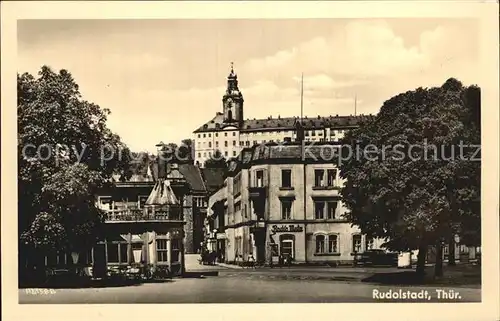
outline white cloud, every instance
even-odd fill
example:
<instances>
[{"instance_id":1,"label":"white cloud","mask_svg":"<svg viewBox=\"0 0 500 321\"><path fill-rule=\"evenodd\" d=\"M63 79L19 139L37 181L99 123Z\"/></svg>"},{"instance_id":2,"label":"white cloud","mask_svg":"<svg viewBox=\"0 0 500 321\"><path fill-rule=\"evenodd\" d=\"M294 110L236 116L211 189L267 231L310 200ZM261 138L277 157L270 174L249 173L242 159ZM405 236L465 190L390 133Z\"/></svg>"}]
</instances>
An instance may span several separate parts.
<instances>
[{"instance_id":1,"label":"white cloud","mask_svg":"<svg viewBox=\"0 0 500 321\"><path fill-rule=\"evenodd\" d=\"M477 56L474 30L464 30L443 25L431 30L423 30L410 46L408 39L396 33L388 23L380 21L354 20L332 31L328 36L312 38L287 49L281 48L271 55L264 57L255 57L237 66L241 90L245 99L244 118L259 118L271 115L292 116L300 114L300 75L304 72L304 113L311 116L354 113L354 95L357 94L357 113L376 113L384 101L397 93L421 86L441 85L448 77L456 77L466 83L477 82ZM63 68L70 70L79 84L86 99L113 110L108 123L135 150L145 149L154 150L154 146L159 140L178 142L222 110L222 98L226 84L222 78L218 87L208 83L207 88L178 89L176 75L183 72L189 80L191 61L198 59L199 55L177 61L170 61L167 41L155 43L156 48L144 49L148 42L137 37L122 36L126 41L119 42L120 37L115 36L105 40L95 37L86 45L80 45L81 38L55 43L47 42L37 48L31 47L22 51L19 58L22 71L37 72L42 62L58 69ZM209 61L217 62L219 58L214 56ZM222 43L218 52L225 51Z\"/></svg>"},{"instance_id":2,"label":"white cloud","mask_svg":"<svg viewBox=\"0 0 500 321\"><path fill-rule=\"evenodd\" d=\"M313 91L322 90L327 90L343 88L352 87L367 83L366 80L357 79L345 80L346 81L335 80L331 77L325 74L316 74L318 75L306 76L303 77L303 86L305 91L309 90ZM294 81L300 84L302 78L297 76L292 78Z\"/></svg>"},{"instance_id":3,"label":"white cloud","mask_svg":"<svg viewBox=\"0 0 500 321\"><path fill-rule=\"evenodd\" d=\"M342 75L348 75L360 78L372 78L377 77L402 78L413 73L428 72L432 73L437 64L448 62L452 59L457 60L467 57L466 53L472 51L467 46L472 45L464 41L460 41L462 30L440 26L433 30L424 31L421 35L417 45L410 46L392 30L389 24L383 21L364 21L349 22L345 27L335 32L328 38L318 37L302 43L288 50L279 52L273 55L259 59L253 59L244 66L242 74L256 74L270 77L274 74L296 76L306 70L309 74ZM328 86L328 80L323 76L324 83ZM457 61L454 66L459 66Z\"/></svg>"}]
</instances>

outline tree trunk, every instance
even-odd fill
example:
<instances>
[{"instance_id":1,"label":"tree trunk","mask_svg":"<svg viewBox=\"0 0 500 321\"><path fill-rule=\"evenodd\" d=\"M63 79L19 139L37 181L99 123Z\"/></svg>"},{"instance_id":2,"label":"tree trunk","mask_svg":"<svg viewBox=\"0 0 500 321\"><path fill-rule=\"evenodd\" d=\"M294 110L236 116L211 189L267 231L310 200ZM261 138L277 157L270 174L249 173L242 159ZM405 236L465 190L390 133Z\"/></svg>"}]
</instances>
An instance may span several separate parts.
<instances>
[{"instance_id":1,"label":"tree trunk","mask_svg":"<svg viewBox=\"0 0 500 321\"><path fill-rule=\"evenodd\" d=\"M453 238L449 243L448 245L449 249L448 254L449 252L448 259L448 264L449 266L453 266L456 265L455 256L455 242Z\"/></svg>"},{"instance_id":2,"label":"tree trunk","mask_svg":"<svg viewBox=\"0 0 500 321\"><path fill-rule=\"evenodd\" d=\"M443 248L440 240L436 244L436 256L435 271L434 276L437 277L442 277L443 275Z\"/></svg>"},{"instance_id":3,"label":"tree trunk","mask_svg":"<svg viewBox=\"0 0 500 321\"><path fill-rule=\"evenodd\" d=\"M419 247L418 251L417 260L417 264L416 271L418 275L423 276L425 273L425 265L427 252L428 248L426 244L421 244Z\"/></svg>"}]
</instances>

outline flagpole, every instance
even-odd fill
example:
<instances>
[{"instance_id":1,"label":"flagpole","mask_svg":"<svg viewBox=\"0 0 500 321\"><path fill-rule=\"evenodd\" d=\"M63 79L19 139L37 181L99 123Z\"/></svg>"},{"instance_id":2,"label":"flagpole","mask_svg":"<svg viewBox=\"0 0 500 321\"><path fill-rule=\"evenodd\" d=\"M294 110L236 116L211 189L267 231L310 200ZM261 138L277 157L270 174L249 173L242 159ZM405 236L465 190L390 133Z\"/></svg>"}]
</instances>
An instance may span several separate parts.
<instances>
[{"instance_id":1,"label":"flagpole","mask_svg":"<svg viewBox=\"0 0 500 321\"><path fill-rule=\"evenodd\" d=\"M301 75L301 102L300 100L301 108L301 126L303 122L303 72Z\"/></svg>"},{"instance_id":2,"label":"flagpole","mask_svg":"<svg viewBox=\"0 0 500 321\"><path fill-rule=\"evenodd\" d=\"M357 93L355 93L355 97L354 108L354 116L358 115L357 114Z\"/></svg>"}]
</instances>

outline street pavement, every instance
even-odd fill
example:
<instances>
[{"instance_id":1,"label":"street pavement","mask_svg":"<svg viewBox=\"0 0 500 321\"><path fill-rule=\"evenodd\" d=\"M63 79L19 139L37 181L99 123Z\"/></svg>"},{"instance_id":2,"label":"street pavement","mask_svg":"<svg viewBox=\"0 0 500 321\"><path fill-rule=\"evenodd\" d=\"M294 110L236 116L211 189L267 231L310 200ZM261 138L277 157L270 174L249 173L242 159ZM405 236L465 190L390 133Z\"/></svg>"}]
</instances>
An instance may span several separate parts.
<instances>
[{"instance_id":1,"label":"street pavement","mask_svg":"<svg viewBox=\"0 0 500 321\"><path fill-rule=\"evenodd\" d=\"M177 278L157 283L143 283L134 285L96 288L70 289L19 289L19 303L41 303L70 304L91 303L101 304L106 303L299 303L354 302L408 302L396 298L380 299L384 292L397 293L410 291L414 294L427 291L427 296L416 301L431 302L479 302L481 298L480 286L455 286L451 287L425 286L403 286L381 285L361 282L363 279L378 272L391 272L402 271L395 268L363 268L341 267L336 268L308 267L238 269L221 266L199 265L193 255L186 262L186 269L193 277ZM454 297L454 299L443 298L442 290Z\"/></svg>"},{"instance_id":2,"label":"street pavement","mask_svg":"<svg viewBox=\"0 0 500 321\"><path fill-rule=\"evenodd\" d=\"M261 274L253 277L242 277L238 272L233 275L226 275L202 278L182 278L170 280L163 283L146 283L133 286L78 289L55 289L46 294L40 293L35 294L24 289L19 290L20 303L27 303L34 304L39 303L72 304L93 303L97 304L114 303L322 303L345 302L387 302L387 300L380 300L374 299L374 290L381 292L394 291L409 291L418 292L427 290L431 297L430 301L423 302L475 302L480 301L480 289L462 288L446 288L454 290L460 297L454 300L438 299L436 291L444 288L428 287L404 287L384 286L362 283L352 283L317 280L284 280L269 278L263 278Z\"/></svg>"}]
</instances>

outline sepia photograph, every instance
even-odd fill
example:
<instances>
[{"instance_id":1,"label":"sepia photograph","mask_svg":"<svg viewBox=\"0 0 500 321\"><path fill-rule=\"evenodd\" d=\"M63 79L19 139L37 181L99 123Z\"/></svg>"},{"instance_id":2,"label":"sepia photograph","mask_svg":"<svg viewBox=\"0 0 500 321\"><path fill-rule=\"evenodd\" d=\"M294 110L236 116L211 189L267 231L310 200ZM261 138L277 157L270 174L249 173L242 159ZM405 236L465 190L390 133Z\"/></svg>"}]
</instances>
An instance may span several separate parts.
<instances>
[{"instance_id":1,"label":"sepia photograph","mask_svg":"<svg viewBox=\"0 0 500 321\"><path fill-rule=\"evenodd\" d=\"M226 15L191 17L87 17L27 18L15 20L15 61L10 63L17 74L17 90L12 87L17 109L12 119L18 155L12 157L12 196L2 201L12 203L9 242L18 242L9 260L14 263L19 308L41 305L137 304L368 303L482 303L485 298L485 263L495 261L492 272L498 274L498 90L485 75L484 25L479 16L380 16L346 15L298 17L246 17L236 8L245 8L229 1ZM485 215L495 218L494 244L485 253ZM488 70L498 86L498 62ZM485 156L495 168L493 172L485 170ZM485 118L495 118L485 130ZM485 196L485 188L494 188Z\"/></svg>"}]
</instances>

